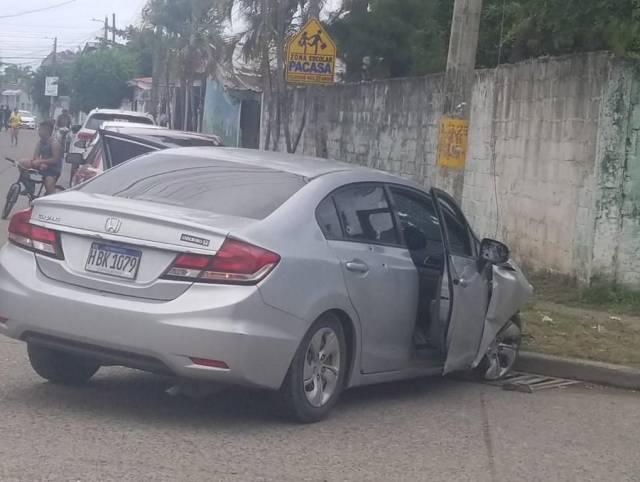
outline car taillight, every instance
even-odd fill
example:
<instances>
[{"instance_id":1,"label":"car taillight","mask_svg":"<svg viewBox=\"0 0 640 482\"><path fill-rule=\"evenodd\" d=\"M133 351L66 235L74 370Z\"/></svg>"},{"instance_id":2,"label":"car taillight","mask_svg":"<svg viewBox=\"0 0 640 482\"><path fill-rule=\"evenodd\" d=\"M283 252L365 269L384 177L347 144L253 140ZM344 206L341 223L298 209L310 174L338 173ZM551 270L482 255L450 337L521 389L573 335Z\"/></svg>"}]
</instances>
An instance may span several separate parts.
<instances>
[{"instance_id":1,"label":"car taillight","mask_svg":"<svg viewBox=\"0 0 640 482\"><path fill-rule=\"evenodd\" d=\"M89 141L90 140L94 137L95 134L91 132L79 132L77 135L77 140Z\"/></svg>"},{"instance_id":2,"label":"car taillight","mask_svg":"<svg viewBox=\"0 0 640 482\"><path fill-rule=\"evenodd\" d=\"M243 284L254 284L263 279L280 261L280 256L270 251L241 241L227 238L214 256L187 254L178 255L173 264L165 274L163 278L214 283Z\"/></svg>"},{"instance_id":3,"label":"car taillight","mask_svg":"<svg viewBox=\"0 0 640 482\"><path fill-rule=\"evenodd\" d=\"M8 230L9 234L8 238L13 243L21 247L43 254L61 259L63 257L58 238L57 232L49 229L34 225L29 222L32 214L32 209L16 212L11 218Z\"/></svg>"}]
</instances>

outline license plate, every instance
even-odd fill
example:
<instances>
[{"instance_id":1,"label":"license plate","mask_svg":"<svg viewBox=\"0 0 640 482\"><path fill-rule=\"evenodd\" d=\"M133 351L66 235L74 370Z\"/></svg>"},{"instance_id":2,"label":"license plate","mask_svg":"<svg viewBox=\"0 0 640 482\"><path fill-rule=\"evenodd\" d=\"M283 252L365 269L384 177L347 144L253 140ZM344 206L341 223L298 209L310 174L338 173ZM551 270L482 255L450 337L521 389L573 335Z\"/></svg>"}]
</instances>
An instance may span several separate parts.
<instances>
[{"instance_id":1,"label":"license plate","mask_svg":"<svg viewBox=\"0 0 640 482\"><path fill-rule=\"evenodd\" d=\"M87 260L85 268L86 271L108 275L126 279L136 279L141 257L141 252L137 250L113 245L93 242Z\"/></svg>"}]
</instances>

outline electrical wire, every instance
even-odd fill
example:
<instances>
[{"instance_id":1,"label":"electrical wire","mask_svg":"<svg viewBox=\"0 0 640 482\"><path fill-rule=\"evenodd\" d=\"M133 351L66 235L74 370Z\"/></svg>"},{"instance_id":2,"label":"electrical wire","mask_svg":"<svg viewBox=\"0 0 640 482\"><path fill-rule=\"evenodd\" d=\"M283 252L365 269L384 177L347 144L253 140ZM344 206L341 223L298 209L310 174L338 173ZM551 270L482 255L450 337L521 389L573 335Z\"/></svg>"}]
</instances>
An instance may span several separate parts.
<instances>
[{"instance_id":1,"label":"electrical wire","mask_svg":"<svg viewBox=\"0 0 640 482\"><path fill-rule=\"evenodd\" d=\"M497 142L496 127L496 103L494 100L493 125L491 142L492 146L492 170L496 216L495 238L497 239L500 225L500 213L499 196L497 182L497 159L496 146ZM504 30L506 7L506 0L503 0L502 9L499 41L497 63L496 69L500 66L502 58L502 54L504 38Z\"/></svg>"},{"instance_id":2,"label":"electrical wire","mask_svg":"<svg viewBox=\"0 0 640 482\"><path fill-rule=\"evenodd\" d=\"M7 15L0 15L0 19L10 18L14 18L35 13L36 13L53 9L69 4L76 2L76 0L66 0L66 1L56 4L45 7L40 8Z\"/></svg>"}]
</instances>

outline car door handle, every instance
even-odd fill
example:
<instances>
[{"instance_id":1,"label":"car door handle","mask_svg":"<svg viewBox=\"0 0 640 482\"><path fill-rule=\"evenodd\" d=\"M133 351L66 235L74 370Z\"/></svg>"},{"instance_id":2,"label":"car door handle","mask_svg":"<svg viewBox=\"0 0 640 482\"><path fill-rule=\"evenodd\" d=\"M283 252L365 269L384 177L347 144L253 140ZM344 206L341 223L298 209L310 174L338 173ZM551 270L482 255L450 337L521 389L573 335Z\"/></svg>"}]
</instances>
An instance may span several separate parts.
<instances>
[{"instance_id":1,"label":"car door handle","mask_svg":"<svg viewBox=\"0 0 640 482\"><path fill-rule=\"evenodd\" d=\"M464 288L468 286L468 281L463 278L457 278L453 280L454 285L460 286L460 287Z\"/></svg>"},{"instance_id":2,"label":"car door handle","mask_svg":"<svg viewBox=\"0 0 640 482\"><path fill-rule=\"evenodd\" d=\"M354 272L361 273L365 273L369 271L369 267L363 262L355 260L351 260L353 261L348 261L345 265L347 270Z\"/></svg>"}]
</instances>

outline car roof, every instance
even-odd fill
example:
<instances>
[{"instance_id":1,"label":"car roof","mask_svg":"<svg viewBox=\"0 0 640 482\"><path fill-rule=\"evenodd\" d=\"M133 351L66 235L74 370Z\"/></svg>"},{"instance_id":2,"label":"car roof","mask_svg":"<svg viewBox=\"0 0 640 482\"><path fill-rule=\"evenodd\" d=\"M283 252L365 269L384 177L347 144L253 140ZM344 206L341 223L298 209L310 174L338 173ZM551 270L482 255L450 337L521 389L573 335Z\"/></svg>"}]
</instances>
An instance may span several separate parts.
<instances>
[{"instance_id":1,"label":"car roof","mask_svg":"<svg viewBox=\"0 0 640 482\"><path fill-rule=\"evenodd\" d=\"M249 165L253 165L293 174L312 179L332 173L348 173L359 174L371 180L382 182L389 182L398 181L407 185L418 186L414 183L386 172L354 164L328 159L277 152L251 149L223 147L214 149L199 147L174 148L171 152L178 155L212 159Z\"/></svg>"},{"instance_id":2,"label":"car roof","mask_svg":"<svg viewBox=\"0 0 640 482\"><path fill-rule=\"evenodd\" d=\"M154 147L163 148L176 148L182 146L181 141L199 140L211 142L212 145L222 146L222 141L220 137L213 135L191 132L175 130L157 126L121 123L118 125L110 125L106 122L100 130L103 134L108 133L109 135L125 139L144 143Z\"/></svg>"},{"instance_id":3,"label":"car roof","mask_svg":"<svg viewBox=\"0 0 640 482\"><path fill-rule=\"evenodd\" d=\"M89 116L96 114L108 114L134 116L143 117L153 119L152 115L141 112L125 110L118 109L114 109L96 108L89 113Z\"/></svg>"}]
</instances>

